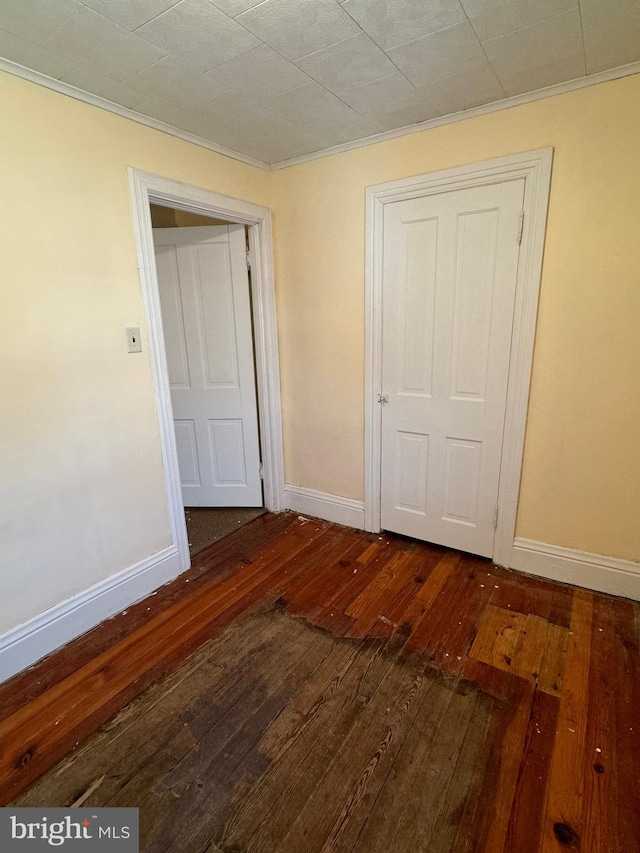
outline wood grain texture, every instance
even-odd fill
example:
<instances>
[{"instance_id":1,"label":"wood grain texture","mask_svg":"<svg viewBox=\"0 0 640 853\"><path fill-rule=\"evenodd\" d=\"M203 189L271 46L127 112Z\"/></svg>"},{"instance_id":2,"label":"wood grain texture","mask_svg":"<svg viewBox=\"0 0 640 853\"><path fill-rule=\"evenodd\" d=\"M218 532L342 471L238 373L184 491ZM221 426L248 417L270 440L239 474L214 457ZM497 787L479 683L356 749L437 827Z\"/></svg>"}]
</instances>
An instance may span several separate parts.
<instances>
[{"instance_id":1,"label":"wood grain texture","mask_svg":"<svg viewBox=\"0 0 640 853\"><path fill-rule=\"evenodd\" d=\"M20 805L133 805L141 807L142 850L149 851L388 851L519 853L571 850L624 853L638 849L640 807L637 780L640 769L639 604L500 570L482 559L390 535L378 536L288 514L264 516L199 555L188 573L0 688L0 799Z\"/></svg>"},{"instance_id":2,"label":"wood grain texture","mask_svg":"<svg viewBox=\"0 0 640 853\"><path fill-rule=\"evenodd\" d=\"M533 614L525 614L488 605L483 613L474 642L469 653L470 657L517 676L523 677L535 684L538 689L556 696L561 694L569 634L569 630Z\"/></svg>"}]
</instances>

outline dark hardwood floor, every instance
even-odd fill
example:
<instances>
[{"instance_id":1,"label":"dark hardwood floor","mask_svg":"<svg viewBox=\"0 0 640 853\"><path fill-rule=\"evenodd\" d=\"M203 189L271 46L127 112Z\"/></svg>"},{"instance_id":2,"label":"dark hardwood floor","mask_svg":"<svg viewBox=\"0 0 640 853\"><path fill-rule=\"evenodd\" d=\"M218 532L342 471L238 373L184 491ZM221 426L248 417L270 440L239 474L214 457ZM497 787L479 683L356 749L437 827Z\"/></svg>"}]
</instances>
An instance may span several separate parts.
<instances>
[{"instance_id":1,"label":"dark hardwood floor","mask_svg":"<svg viewBox=\"0 0 640 853\"><path fill-rule=\"evenodd\" d=\"M288 514L263 516L198 556L187 574L0 688L0 799L18 806L139 806L144 852L341 851L533 853L570 850L640 852L640 672L638 604L499 569L486 560L389 535L378 536Z\"/></svg>"}]
</instances>

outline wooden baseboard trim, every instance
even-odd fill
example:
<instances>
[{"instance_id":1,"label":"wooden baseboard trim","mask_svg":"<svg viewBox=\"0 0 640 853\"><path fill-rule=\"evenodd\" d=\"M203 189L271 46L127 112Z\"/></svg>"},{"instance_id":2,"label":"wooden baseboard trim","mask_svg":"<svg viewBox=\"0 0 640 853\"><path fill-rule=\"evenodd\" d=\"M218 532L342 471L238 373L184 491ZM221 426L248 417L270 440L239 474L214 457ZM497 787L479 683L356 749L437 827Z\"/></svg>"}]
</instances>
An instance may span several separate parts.
<instances>
[{"instance_id":1,"label":"wooden baseboard trim","mask_svg":"<svg viewBox=\"0 0 640 853\"><path fill-rule=\"evenodd\" d=\"M47 655L143 598L184 571L188 566L182 567L176 546L171 546L154 555L74 596L0 636L0 683L31 666Z\"/></svg>"},{"instance_id":2,"label":"wooden baseboard trim","mask_svg":"<svg viewBox=\"0 0 640 853\"><path fill-rule=\"evenodd\" d=\"M515 538L509 567L521 571L591 589L640 601L640 563L622 559L609 557L520 538Z\"/></svg>"},{"instance_id":3,"label":"wooden baseboard trim","mask_svg":"<svg viewBox=\"0 0 640 853\"><path fill-rule=\"evenodd\" d=\"M364 529L364 503L357 500L325 493L311 489L285 484L285 508L296 512L358 529Z\"/></svg>"}]
</instances>

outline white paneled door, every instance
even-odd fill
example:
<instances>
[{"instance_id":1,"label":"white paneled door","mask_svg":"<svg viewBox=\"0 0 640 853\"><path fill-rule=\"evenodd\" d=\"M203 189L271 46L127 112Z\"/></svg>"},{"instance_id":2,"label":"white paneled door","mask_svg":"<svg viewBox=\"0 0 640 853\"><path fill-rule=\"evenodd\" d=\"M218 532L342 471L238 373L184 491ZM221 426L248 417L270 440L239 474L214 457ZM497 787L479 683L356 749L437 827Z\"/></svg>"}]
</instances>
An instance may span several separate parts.
<instances>
[{"instance_id":1,"label":"white paneled door","mask_svg":"<svg viewBox=\"0 0 640 853\"><path fill-rule=\"evenodd\" d=\"M511 180L479 187L449 191L384 206L382 458L382 528L406 535L485 556L492 556L502 446L524 188L524 180Z\"/></svg>"},{"instance_id":2,"label":"white paneled door","mask_svg":"<svg viewBox=\"0 0 640 853\"><path fill-rule=\"evenodd\" d=\"M261 506L263 501L261 476L250 297L247 270L244 225L154 229L156 261L179 465L184 505L194 507Z\"/></svg>"}]
</instances>

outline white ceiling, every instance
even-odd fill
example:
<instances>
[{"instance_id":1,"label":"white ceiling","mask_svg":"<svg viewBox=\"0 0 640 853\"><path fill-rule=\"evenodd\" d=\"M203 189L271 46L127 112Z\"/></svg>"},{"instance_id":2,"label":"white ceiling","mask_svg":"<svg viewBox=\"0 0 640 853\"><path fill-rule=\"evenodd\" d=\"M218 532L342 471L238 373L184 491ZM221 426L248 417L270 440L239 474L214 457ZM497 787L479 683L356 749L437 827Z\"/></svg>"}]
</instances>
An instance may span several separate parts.
<instances>
[{"instance_id":1,"label":"white ceiling","mask_svg":"<svg viewBox=\"0 0 640 853\"><path fill-rule=\"evenodd\" d=\"M638 61L640 57L640 0L325 0L81 0L0 0L0 56L93 94L260 161L274 163Z\"/></svg>"}]
</instances>

